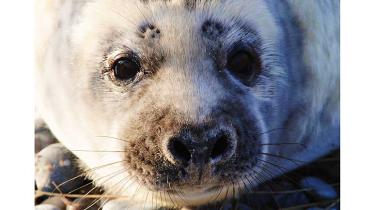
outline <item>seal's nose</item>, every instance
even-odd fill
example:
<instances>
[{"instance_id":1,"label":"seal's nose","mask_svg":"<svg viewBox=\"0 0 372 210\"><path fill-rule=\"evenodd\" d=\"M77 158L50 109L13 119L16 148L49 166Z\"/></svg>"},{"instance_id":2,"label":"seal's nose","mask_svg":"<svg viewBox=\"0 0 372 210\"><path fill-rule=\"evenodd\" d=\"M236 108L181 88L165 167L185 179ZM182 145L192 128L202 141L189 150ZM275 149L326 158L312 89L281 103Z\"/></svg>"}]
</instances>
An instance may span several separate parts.
<instances>
[{"instance_id":1,"label":"seal's nose","mask_svg":"<svg viewBox=\"0 0 372 210\"><path fill-rule=\"evenodd\" d=\"M172 158L177 162L183 162L181 163L189 162L190 158L191 160L191 156L192 150L191 152L188 146L187 147L188 141L183 138L177 137L173 137L170 139L169 140L167 149L170 154L171 158Z\"/></svg>"},{"instance_id":2,"label":"seal's nose","mask_svg":"<svg viewBox=\"0 0 372 210\"><path fill-rule=\"evenodd\" d=\"M191 162L197 165L203 165L206 163L216 164L221 162L229 160L235 151L236 145L236 138L233 132L229 130L218 130L215 129L203 131L204 135L193 135L194 133L190 131L186 134L174 136L167 140L165 149L168 157L172 162L178 163L189 164L191 159ZM192 136L203 136L198 138Z\"/></svg>"}]
</instances>

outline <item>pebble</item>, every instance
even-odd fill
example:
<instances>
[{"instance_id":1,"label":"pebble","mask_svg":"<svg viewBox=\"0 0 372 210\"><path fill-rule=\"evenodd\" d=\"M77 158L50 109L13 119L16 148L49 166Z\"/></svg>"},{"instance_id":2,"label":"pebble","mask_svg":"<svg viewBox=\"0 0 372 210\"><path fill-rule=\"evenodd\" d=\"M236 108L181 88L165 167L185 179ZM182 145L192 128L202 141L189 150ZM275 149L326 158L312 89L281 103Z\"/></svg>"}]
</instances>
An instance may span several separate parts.
<instances>
[{"instance_id":1,"label":"pebble","mask_svg":"<svg viewBox=\"0 0 372 210\"><path fill-rule=\"evenodd\" d=\"M64 210L62 209L61 209L54 205L50 204L39 204L41 205L36 205L35 208L35 210Z\"/></svg>"},{"instance_id":2,"label":"pebble","mask_svg":"<svg viewBox=\"0 0 372 210\"><path fill-rule=\"evenodd\" d=\"M66 210L95 210L100 208L100 201L96 202L96 199L88 198L76 198L72 203L67 206Z\"/></svg>"},{"instance_id":3,"label":"pebble","mask_svg":"<svg viewBox=\"0 0 372 210\"><path fill-rule=\"evenodd\" d=\"M54 196L56 197L51 197L42 202L42 204L47 204L52 205L58 208L59 209L64 210L66 208L66 204L63 201L61 197L60 197Z\"/></svg>"},{"instance_id":4,"label":"pebble","mask_svg":"<svg viewBox=\"0 0 372 210\"><path fill-rule=\"evenodd\" d=\"M50 192L58 192L67 193L81 186L85 183L83 177L80 177L73 180L69 181L65 184L59 186L59 190L56 189L53 183L58 185L81 174L81 172L77 166L73 163L75 156L69 151L60 143L56 143L48 146L42 150L36 155L35 162L35 175L36 183L38 190Z\"/></svg>"},{"instance_id":5,"label":"pebble","mask_svg":"<svg viewBox=\"0 0 372 210\"><path fill-rule=\"evenodd\" d=\"M48 127L44 122L44 121L40 119L36 119L35 122L35 154L42 150L44 148L51 144L56 143L57 143L57 140L51 132Z\"/></svg>"},{"instance_id":6,"label":"pebble","mask_svg":"<svg viewBox=\"0 0 372 210\"><path fill-rule=\"evenodd\" d=\"M337 193L333 187L327 183L320 179L315 177L306 177L302 179L300 183L301 187L306 188L313 188L314 190L310 192L313 193L317 196L324 199L334 199L338 197Z\"/></svg>"},{"instance_id":7,"label":"pebble","mask_svg":"<svg viewBox=\"0 0 372 210\"><path fill-rule=\"evenodd\" d=\"M299 205L306 204L310 202L305 193L289 193L287 194L281 194L277 195L274 197L278 205L282 208L286 208Z\"/></svg>"}]
</instances>

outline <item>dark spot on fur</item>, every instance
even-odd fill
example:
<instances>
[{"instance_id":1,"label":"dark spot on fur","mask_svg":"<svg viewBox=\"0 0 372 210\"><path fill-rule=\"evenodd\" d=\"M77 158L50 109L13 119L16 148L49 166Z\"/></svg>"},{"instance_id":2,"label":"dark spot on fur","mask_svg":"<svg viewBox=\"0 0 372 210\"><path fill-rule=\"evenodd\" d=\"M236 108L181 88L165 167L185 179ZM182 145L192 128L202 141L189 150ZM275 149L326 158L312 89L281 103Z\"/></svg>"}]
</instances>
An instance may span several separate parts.
<instances>
[{"instance_id":1,"label":"dark spot on fur","mask_svg":"<svg viewBox=\"0 0 372 210\"><path fill-rule=\"evenodd\" d=\"M196 1L198 0L185 0L184 5L186 9L191 10L195 9L196 5Z\"/></svg>"},{"instance_id":2,"label":"dark spot on fur","mask_svg":"<svg viewBox=\"0 0 372 210\"><path fill-rule=\"evenodd\" d=\"M147 39L152 38L152 39L161 37L160 36L160 29L157 28L154 24L146 22L146 23L141 24L138 29L139 33L137 33L139 37L143 39Z\"/></svg>"},{"instance_id":3,"label":"dark spot on fur","mask_svg":"<svg viewBox=\"0 0 372 210\"><path fill-rule=\"evenodd\" d=\"M222 23L212 20L206 20L203 24L201 28L202 32L202 35L207 38L213 40L217 39L224 31L224 27L223 27Z\"/></svg>"}]
</instances>

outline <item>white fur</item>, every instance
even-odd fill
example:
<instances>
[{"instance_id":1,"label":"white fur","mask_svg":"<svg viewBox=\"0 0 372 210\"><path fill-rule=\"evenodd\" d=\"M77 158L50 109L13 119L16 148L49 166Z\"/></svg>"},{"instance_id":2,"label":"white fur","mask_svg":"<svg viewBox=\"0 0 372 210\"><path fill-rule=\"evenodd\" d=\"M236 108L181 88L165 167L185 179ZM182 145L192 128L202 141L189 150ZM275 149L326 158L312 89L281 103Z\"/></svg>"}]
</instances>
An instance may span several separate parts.
<instances>
[{"instance_id":1,"label":"white fur","mask_svg":"<svg viewBox=\"0 0 372 210\"><path fill-rule=\"evenodd\" d=\"M120 150L125 147L125 142L104 140L96 136L108 135L118 136L130 116L120 107L114 107L119 111L113 114L100 109L89 95L88 74L96 70L88 65L100 58L106 43L99 42L114 29L127 35L122 44L129 46L137 45L131 39L138 24L144 17L154 21L161 26L163 37L157 44L164 46L164 51L177 57L161 70L163 75L170 74L174 80L165 81L155 86L152 94L156 95L159 104L164 106L170 103L169 98L180 101L176 108L197 118L207 115L218 99L224 96L223 87L213 80L205 80L206 76L201 73L196 78L178 71L173 66L188 66L192 71L201 66L207 68L211 64L192 56L199 53L198 41L193 35L206 17L212 17L224 23L237 16L256 28L265 45L274 45L279 32L278 27L263 0L214 1L206 7L197 6L196 13L192 15L181 6L184 1L174 0L166 5L161 1L144 6L136 0L118 0L96 1L80 2L82 9L73 19L69 15L76 1L48 0L39 0L37 4L36 47L37 70L36 75L38 108L55 135L70 150L88 149L93 150ZM330 117L334 123L338 123L339 77L338 12L323 12L324 0L288 0L304 32L304 59L309 71L309 86L303 94L310 99L313 113L319 113L326 104L327 99L333 103L327 107L333 111ZM123 182L129 175L121 165L113 165L94 171L91 175L98 185L105 185L108 192L124 196L137 194L135 199L142 200L146 199L148 191L131 180ZM104 164L122 160L120 153L94 153L74 152L88 168L93 168ZM203 194L195 190L186 199L193 204L201 204L216 194ZM261 100L270 100L272 94L269 87L258 86L255 94ZM55 49L59 42L71 36L72 48L65 46ZM191 88L187 83L179 84L180 79L188 76L196 85ZM279 77L284 73L282 68L274 68L269 74ZM306 133L309 126L315 123L311 118L303 123L303 132ZM108 180L99 178L120 170L124 171ZM88 108L80 102L78 98L84 98L92 104ZM58 22L74 26L58 29ZM235 40L238 34L232 33L226 43ZM161 202L172 204L168 198L162 198ZM57 63L55 57L59 55L63 63ZM185 97L194 101L187 103L182 103ZM305 153L300 153L293 156L300 157ZM71 60L70 55L79 55ZM160 200L160 195L152 194ZM317 129L321 131L320 123ZM118 187L118 182L124 186ZM113 96L112 101L118 100ZM196 106L187 106L192 103ZM222 195L217 199L223 199Z\"/></svg>"}]
</instances>

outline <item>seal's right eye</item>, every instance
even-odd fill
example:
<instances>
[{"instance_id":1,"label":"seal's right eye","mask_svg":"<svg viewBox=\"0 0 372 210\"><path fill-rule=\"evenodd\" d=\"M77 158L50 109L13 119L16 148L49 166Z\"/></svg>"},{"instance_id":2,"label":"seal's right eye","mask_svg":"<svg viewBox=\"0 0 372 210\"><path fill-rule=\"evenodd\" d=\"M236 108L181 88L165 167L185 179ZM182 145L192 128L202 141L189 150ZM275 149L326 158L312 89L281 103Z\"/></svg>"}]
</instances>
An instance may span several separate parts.
<instances>
[{"instance_id":1,"label":"seal's right eye","mask_svg":"<svg viewBox=\"0 0 372 210\"><path fill-rule=\"evenodd\" d=\"M126 80L134 78L140 70L141 68L140 64L138 60L132 57L121 57L116 60L113 65L113 71L116 78L120 80Z\"/></svg>"}]
</instances>

